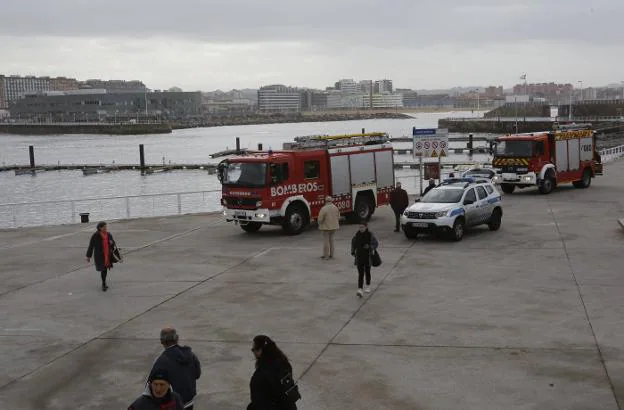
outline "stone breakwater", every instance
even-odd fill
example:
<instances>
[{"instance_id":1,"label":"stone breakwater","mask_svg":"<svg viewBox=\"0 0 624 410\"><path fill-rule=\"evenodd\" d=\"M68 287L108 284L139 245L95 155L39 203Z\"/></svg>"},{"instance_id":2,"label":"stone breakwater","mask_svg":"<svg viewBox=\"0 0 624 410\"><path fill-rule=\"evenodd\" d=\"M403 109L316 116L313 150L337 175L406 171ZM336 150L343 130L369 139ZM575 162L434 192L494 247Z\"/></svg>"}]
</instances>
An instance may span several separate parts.
<instances>
[{"instance_id":1,"label":"stone breakwater","mask_svg":"<svg viewBox=\"0 0 624 410\"><path fill-rule=\"evenodd\" d=\"M393 112L354 112L352 113L342 113L302 114L278 114L256 115L199 119L180 120L173 123L173 129L226 126L283 123L321 122L359 120L380 119L405 119L412 118L411 116L403 113Z\"/></svg>"},{"instance_id":2,"label":"stone breakwater","mask_svg":"<svg viewBox=\"0 0 624 410\"><path fill-rule=\"evenodd\" d=\"M96 123L50 123L48 124L0 124L0 133L24 135L53 135L76 134L98 134L121 135L160 134L165 134L173 132L171 124L165 123L143 124Z\"/></svg>"}]
</instances>

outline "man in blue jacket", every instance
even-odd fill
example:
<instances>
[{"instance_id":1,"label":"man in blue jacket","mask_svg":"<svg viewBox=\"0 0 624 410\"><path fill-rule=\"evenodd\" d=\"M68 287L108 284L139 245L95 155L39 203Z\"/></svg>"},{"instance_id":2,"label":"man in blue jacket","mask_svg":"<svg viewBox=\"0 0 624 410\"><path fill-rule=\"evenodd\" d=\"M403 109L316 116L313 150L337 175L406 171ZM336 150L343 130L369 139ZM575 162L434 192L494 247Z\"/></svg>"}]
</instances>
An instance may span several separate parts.
<instances>
[{"instance_id":1,"label":"man in blue jacket","mask_svg":"<svg viewBox=\"0 0 624 410\"><path fill-rule=\"evenodd\" d=\"M160 336L160 342L165 350L158 358L154 364L152 370L157 369L163 369L167 371L172 389L180 395L184 404L184 408L192 410L197 393L196 386L196 380L200 378L201 374L201 368L200 363L197 357L188 346L182 346L178 345L179 337L175 328L169 327L161 329Z\"/></svg>"}]
</instances>

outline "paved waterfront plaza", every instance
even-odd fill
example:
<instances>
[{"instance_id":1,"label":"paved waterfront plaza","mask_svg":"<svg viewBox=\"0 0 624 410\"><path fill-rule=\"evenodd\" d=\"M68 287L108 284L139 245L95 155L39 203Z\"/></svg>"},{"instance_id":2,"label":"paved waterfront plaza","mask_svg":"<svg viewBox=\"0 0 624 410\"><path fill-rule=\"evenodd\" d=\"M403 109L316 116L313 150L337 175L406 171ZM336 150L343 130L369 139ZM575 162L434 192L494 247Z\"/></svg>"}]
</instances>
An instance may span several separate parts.
<instances>
[{"instance_id":1,"label":"paved waterfront plaza","mask_svg":"<svg viewBox=\"0 0 624 410\"><path fill-rule=\"evenodd\" d=\"M6 409L121 409L141 393L145 377L160 350L159 328L171 324L179 330L182 343L191 345L204 366L197 409L243 409L247 405L253 362L250 348L252 336L262 333L272 336L292 359L303 397L299 409L617 409L624 400L624 268L624 235L616 219L624 217L624 161L607 165L606 175L595 180L588 190L563 187L548 196L523 191L504 198L503 226L498 233L479 227L458 244L429 238L412 241L393 231L393 214L388 207L376 211L370 226L380 240L383 265L373 271L373 293L360 300L356 295L356 271L348 249L356 226L343 224L337 234L337 259L321 261L322 237L313 229L293 238L272 227L251 235L211 214L111 222L108 227L126 253L126 261L111 271L109 292L101 292L99 274L83 258L94 224L0 231L0 404Z\"/></svg>"}]
</instances>

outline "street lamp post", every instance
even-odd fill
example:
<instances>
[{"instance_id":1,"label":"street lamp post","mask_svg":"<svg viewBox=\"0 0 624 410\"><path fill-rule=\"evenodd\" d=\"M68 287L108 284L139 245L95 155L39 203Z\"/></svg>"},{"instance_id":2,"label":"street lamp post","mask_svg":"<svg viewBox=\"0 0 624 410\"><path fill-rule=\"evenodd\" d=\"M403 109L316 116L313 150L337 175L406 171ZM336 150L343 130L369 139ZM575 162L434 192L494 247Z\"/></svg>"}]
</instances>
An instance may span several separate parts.
<instances>
[{"instance_id":1,"label":"street lamp post","mask_svg":"<svg viewBox=\"0 0 624 410\"><path fill-rule=\"evenodd\" d=\"M514 97L515 116L515 125L516 135L518 132L518 114L517 101L517 97Z\"/></svg>"},{"instance_id":2,"label":"street lamp post","mask_svg":"<svg viewBox=\"0 0 624 410\"><path fill-rule=\"evenodd\" d=\"M573 89L572 87L570 91L569 104L569 121L573 120L572 119L572 112L573 94Z\"/></svg>"}]
</instances>

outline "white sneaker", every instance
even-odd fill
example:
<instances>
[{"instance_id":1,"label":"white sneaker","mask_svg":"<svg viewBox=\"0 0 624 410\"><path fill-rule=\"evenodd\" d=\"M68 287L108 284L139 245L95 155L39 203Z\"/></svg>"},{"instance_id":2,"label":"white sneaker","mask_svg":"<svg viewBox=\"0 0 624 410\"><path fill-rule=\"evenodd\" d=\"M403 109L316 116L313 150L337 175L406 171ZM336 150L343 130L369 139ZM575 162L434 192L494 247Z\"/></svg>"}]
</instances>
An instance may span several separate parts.
<instances>
[{"instance_id":1,"label":"white sneaker","mask_svg":"<svg viewBox=\"0 0 624 410\"><path fill-rule=\"evenodd\" d=\"M358 288L357 295L359 297L363 297L363 292L361 288L359 290Z\"/></svg>"},{"instance_id":2,"label":"white sneaker","mask_svg":"<svg viewBox=\"0 0 624 410\"><path fill-rule=\"evenodd\" d=\"M371 289L370 286L366 286L365 291L367 293L371 293Z\"/></svg>"}]
</instances>

